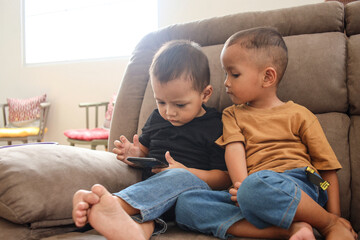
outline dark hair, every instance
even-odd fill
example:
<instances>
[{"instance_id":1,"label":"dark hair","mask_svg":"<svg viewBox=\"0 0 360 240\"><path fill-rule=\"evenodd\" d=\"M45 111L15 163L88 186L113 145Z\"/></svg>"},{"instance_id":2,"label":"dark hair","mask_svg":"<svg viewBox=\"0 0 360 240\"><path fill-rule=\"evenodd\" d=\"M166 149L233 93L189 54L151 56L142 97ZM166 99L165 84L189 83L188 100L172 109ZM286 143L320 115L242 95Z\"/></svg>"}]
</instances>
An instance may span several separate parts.
<instances>
[{"instance_id":1,"label":"dark hair","mask_svg":"<svg viewBox=\"0 0 360 240\"><path fill-rule=\"evenodd\" d=\"M186 40L176 40L165 43L155 55L149 70L151 78L155 78L161 83L166 83L174 79L185 75L190 80L193 82L194 89L200 92L210 83L210 73L208 60L206 56L202 51L200 45L194 42Z\"/></svg>"},{"instance_id":2,"label":"dark hair","mask_svg":"<svg viewBox=\"0 0 360 240\"><path fill-rule=\"evenodd\" d=\"M288 62L288 50L285 42L283 38L279 32L273 28L269 27L260 27L241 31L236 33L229 38L225 44L224 48L228 47L235 44L239 45L244 48L248 49L259 50L264 54L260 57L269 59L274 66L277 72L278 76L278 81L281 80L285 72Z\"/></svg>"}]
</instances>

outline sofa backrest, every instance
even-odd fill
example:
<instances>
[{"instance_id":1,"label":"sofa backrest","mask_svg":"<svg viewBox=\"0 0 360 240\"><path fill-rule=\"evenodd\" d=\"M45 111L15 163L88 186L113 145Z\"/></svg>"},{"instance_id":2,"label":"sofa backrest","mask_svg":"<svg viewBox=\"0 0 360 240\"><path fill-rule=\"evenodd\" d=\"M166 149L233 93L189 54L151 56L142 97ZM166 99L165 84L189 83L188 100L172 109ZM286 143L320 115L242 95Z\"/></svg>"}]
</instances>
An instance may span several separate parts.
<instances>
[{"instance_id":1,"label":"sofa backrest","mask_svg":"<svg viewBox=\"0 0 360 240\"><path fill-rule=\"evenodd\" d=\"M341 189L341 209L344 217L350 218L351 193L350 189L351 179L349 136L350 122L360 125L360 119L350 120L349 114L360 114L360 101L355 92L359 93L360 83L359 79L360 73L354 66L350 67L350 62L360 67L359 62L360 55L359 15L358 3L353 3L345 9L350 22L346 28L346 32L350 34L349 49L347 47L348 42L344 29L345 13L343 4L332 1L329 2L271 11L242 13L219 17L183 24L173 25L151 33L144 37L134 50L120 87L118 97L115 106L109 141L109 150L113 148L113 143L122 133L130 140L135 133L141 133L141 129L149 115L156 106L149 80L148 70L153 56L162 44L168 41L176 39L188 39L199 43L210 60L211 82L214 88L214 93L207 105L214 107L221 111L226 107L232 104L224 89L224 74L219 61L220 53L224 43L230 35L238 31L259 26L271 26L276 28L284 37L289 49L289 63L284 78L280 84L278 94L283 101L291 100L305 106L317 115L328 139L343 167L338 173ZM347 55L352 56L356 60L349 60L349 68L347 68ZM353 88L348 90L347 82L352 79ZM349 54L350 48L356 48L357 54ZM356 75L346 78L350 73ZM360 138L353 143L359 144Z\"/></svg>"},{"instance_id":2,"label":"sofa backrest","mask_svg":"<svg viewBox=\"0 0 360 240\"><path fill-rule=\"evenodd\" d=\"M346 32L348 36L347 53L347 80L349 103L349 111L351 122L349 137L350 146L351 172L351 214L350 218L354 228L358 231L360 230L360 180L359 176L360 164L360 3L359 1L346 5L345 9L346 23Z\"/></svg>"},{"instance_id":3,"label":"sofa backrest","mask_svg":"<svg viewBox=\"0 0 360 240\"><path fill-rule=\"evenodd\" d=\"M141 128L149 113L155 106L150 87L148 70L153 56L162 44L173 39L189 39L199 43L207 54L211 65L211 82L214 86L215 92L209 104L216 107L220 110L231 103L225 93L223 85L224 75L220 67L219 56L222 46L229 36L238 31L259 26L275 26L285 38L289 46L290 61L283 83L279 90L281 98L289 98L308 107L313 111L318 112L336 111L343 112L347 111L347 100L345 78L346 39L343 33L344 29L344 6L336 1L318 4L263 12L248 12L219 17L183 24L173 25L151 33L144 37L134 50L120 86L119 92L114 111L113 122L111 128L109 149L112 149L113 142L121 133L129 138ZM319 93L327 95L325 99L321 98ZM329 49L335 50L341 54L332 53ZM323 79L329 77L331 81ZM326 94L323 88L327 89ZM326 67L321 67L324 63Z\"/></svg>"}]
</instances>

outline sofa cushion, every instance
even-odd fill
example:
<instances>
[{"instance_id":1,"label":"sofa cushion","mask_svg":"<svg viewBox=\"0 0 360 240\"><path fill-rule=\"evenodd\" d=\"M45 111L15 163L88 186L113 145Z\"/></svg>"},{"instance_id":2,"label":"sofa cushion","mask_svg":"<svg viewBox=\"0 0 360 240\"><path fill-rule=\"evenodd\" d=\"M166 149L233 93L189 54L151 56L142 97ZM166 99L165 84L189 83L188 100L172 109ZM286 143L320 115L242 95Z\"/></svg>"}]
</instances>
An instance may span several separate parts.
<instances>
[{"instance_id":1,"label":"sofa cushion","mask_svg":"<svg viewBox=\"0 0 360 240\"><path fill-rule=\"evenodd\" d=\"M337 112L341 112L346 113L348 109L348 99L346 81L346 39L344 33L335 32L333 33L322 33L301 35L285 37L285 40L288 47L289 60L287 69L283 78L279 85L278 94L281 100L291 100L306 107L314 113Z\"/></svg>"},{"instance_id":2,"label":"sofa cushion","mask_svg":"<svg viewBox=\"0 0 360 240\"><path fill-rule=\"evenodd\" d=\"M345 5L345 13L346 27L346 31L349 36L351 35L360 34L360 13L359 15L360 9L360 2L358 1L356 1Z\"/></svg>"},{"instance_id":3,"label":"sofa cushion","mask_svg":"<svg viewBox=\"0 0 360 240\"><path fill-rule=\"evenodd\" d=\"M348 136L350 125L350 121L349 117L345 114L339 113L325 113L323 114L317 114L317 116L326 136L338 159L342 166L342 168L337 173L339 180L340 191L341 205L341 212L343 217L349 219L350 217L351 193L351 173L350 175L351 168L349 152L349 147Z\"/></svg>"},{"instance_id":4,"label":"sofa cushion","mask_svg":"<svg viewBox=\"0 0 360 240\"><path fill-rule=\"evenodd\" d=\"M8 221L2 218L0 218L0 239L5 240L34 240L41 239L45 237L61 234L65 232L69 232L77 230L78 229L74 226L76 225L71 225L55 227L40 228L34 229L29 227L25 225L16 224Z\"/></svg>"},{"instance_id":5,"label":"sofa cushion","mask_svg":"<svg viewBox=\"0 0 360 240\"><path fill-rule=\"evenodd\" d=\"M129 167L116 159L116 155L112 153L68 146L38 144L40 145L27 145L9 148L0 149L0 217L19 224L29 224L31 228L39 228L71 224L72 198L74 193L80 189L89 189L93 184L98 183L102 184L109 189L110 192L116 192L140 180L140 173L136 170Z\"/></svg>"},{"instance_id":6,"label":"sofa cushion","mask_svg":"<svg viewBox=\"0 0 360 240\"><path fill-rule=\"evenodd\" d=\"M356 231L360 231L360 180L359 176L360 162L360 150L359 146L360 140L360 116L351 116L351 125L349 137L350 137L350 146L351 168L351 174L352 178L351 185L352 192L351 211L351 220L353 227Z\"/></svg>"},{"instance_id":7,"label":"sofa cushion","mask_svg":"<svg viewBox=\"0 0 360 240\"><path fill-rule=\"evenodd\" d=\"M360 114L360 99L359 95L360 91L360 56L359 51L360 53L360 34L351 36L348 40L348 52L347 50L348 58L348 66L347 70L348 82L349 100L350 114ZM358 24L360 26L360 19Z\"/></svg>"}]
</instances>

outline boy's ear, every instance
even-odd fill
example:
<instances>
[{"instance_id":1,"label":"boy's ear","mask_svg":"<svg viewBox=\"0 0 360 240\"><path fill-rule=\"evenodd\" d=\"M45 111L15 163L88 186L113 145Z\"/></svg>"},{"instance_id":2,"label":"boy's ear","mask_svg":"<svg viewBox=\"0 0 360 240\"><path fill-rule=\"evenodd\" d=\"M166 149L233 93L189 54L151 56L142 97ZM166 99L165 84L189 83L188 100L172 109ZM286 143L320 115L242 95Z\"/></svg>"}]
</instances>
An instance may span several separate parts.
<instances>
[{"instance_id":1,"label":"boy's ear","mask_svg":"<svg viewBox=\"0 0 360 240\"><path fill-rule=\"evenodd\" d=\"M277 81L277 74L276 70L272 67L267 67L264 71L264 76L263 87L270 87L274 85L276 85Z\"/></svg>"},{"instance_id":2,"label":"boy's ear","mask_svg":"<svg viewBox=\"0 0 360 240\"><path fill-rule=\"evenodd\" d=\"M213 92L213 87L211 85L207 85L202 92L202 99L203 103L206 103L209 99Z\"/></svg>"}]
</instances>

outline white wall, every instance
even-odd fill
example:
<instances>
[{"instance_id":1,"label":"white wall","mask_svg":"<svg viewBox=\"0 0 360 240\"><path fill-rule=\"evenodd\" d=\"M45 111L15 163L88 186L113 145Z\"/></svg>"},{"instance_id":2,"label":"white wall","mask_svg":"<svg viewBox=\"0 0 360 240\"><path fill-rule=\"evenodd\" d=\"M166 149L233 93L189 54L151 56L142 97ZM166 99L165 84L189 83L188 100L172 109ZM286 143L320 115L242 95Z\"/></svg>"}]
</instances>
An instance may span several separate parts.
<instances>
[{"instance_id":1,"label":"white wall","mask_svg":"<svg viewBox=\"0 0 360 240\"><path fill-rule=\"evenodd\" d=\"M64 130L72 128L83 128L85 123L85 115L83 109L78 108L78 102L108 101L113 93L118 91L120 82L128 62L128 58L62 63L42 65L24 66L22 57L21 14L21 0L0 0L0 103L5 103L7 97L16 98L26 98L46 93L52 105L49 116L48 131L45 137L45 141L55 141L61 144L68 144L63 134ZM163 27L171 24L188 22L211 17L247 11L260 11L323 2L318 0L203 0L159 0L159 26ZM2 127L2 115L0 121Z\"/></svg>"}]
</instances>

